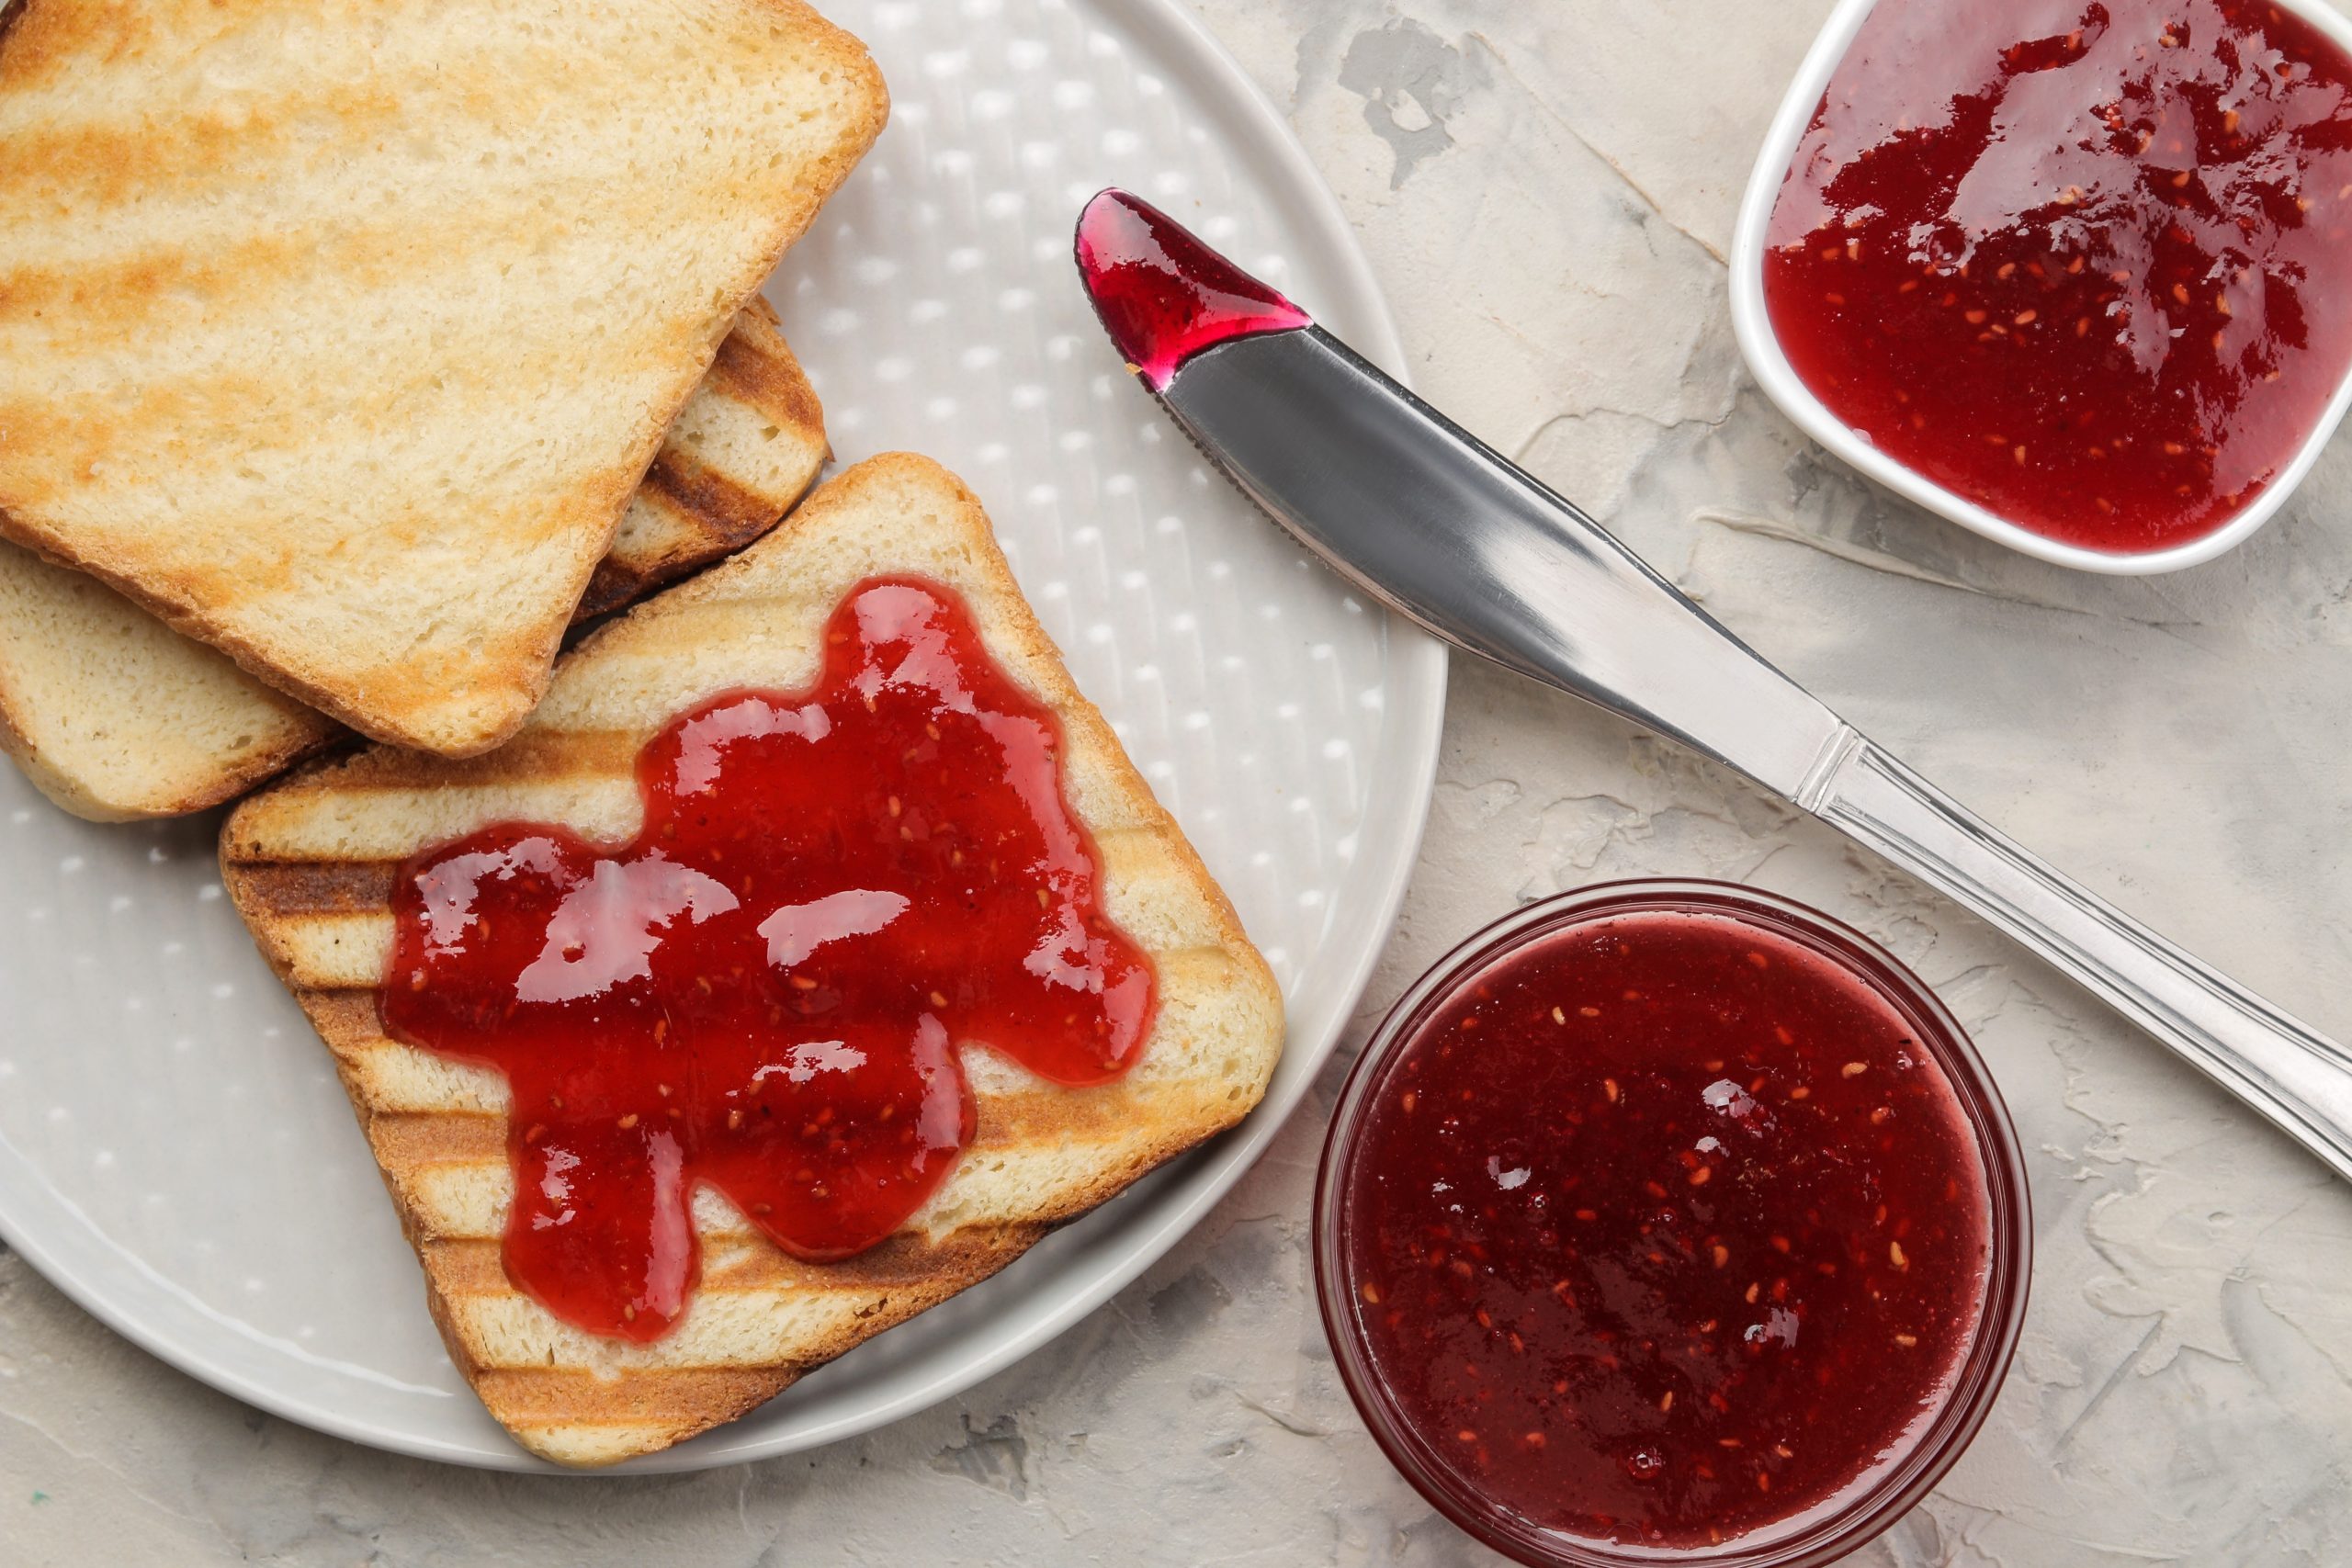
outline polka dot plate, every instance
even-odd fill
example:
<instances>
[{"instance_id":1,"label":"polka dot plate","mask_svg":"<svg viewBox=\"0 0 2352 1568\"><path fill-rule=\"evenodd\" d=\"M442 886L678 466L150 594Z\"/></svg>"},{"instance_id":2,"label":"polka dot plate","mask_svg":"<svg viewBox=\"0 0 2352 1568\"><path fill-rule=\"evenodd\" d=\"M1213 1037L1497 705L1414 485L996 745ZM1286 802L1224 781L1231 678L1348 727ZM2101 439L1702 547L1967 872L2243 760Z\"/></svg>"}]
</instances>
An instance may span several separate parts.
<instances>
[{"instance_id":1,"label":"polka dot plate","mask_svg":"<svg viewBox=\"0 0 2352 1568\"><path fill-rule=\"evenodd\" d=\"M842 1359L743 1420L629 1468L675 1471L737 1462L841 1439L950 1396L1053 1337L1160 1257L1232 1184L1300 1099L1335 1043L1392 921L1418 842L1438 747L1445 661L1437 645L1351 593L1261 519L1169 426L1094 326L1069 261L1070 226L1088 195L1125 184L1192 222L1393 371L1400 359L1394 328L1335 206L1277 116L1176 0L831 0L827 12L868 41L893 90L889 130L767 288L826 405L839 458L910 448L940 457L980 493L1049 632L1234 898L1287 990L1290 1044L1264 1106L1244 1125L1044 1243L1007 1272ZM260 961L220 891L212 852L217 819L103 829L67 818L0 768L0 1235L75 1300L153 1352L256 1406L341 1437L405 1453L502 1469L536 1468L484 1415L450 1365L424 1309L420 1280L322 1048Z\"/></svg>"}]
</instances>

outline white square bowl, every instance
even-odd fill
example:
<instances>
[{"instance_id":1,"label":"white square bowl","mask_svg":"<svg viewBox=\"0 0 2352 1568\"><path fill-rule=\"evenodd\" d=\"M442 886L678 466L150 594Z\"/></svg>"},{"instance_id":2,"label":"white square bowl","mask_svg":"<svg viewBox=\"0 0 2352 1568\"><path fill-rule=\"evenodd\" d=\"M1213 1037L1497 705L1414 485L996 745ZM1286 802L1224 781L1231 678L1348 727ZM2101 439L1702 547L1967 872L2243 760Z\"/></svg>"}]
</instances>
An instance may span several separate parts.
<instances>
[{"instance_id":1,"label":"white square bowl","mask_svg":"<svg viewBox=\"0 0 2352 1568\"><path fill-rule=\"evenodd\" d=\"M1736 227L1730 261L1731 304L1736 334L1747 365L1767 394L1808 436L1873 481L1932 512L2030 557L2090 572L2134 576L2177 570L2213 559L2263 527L2301 483L2352 405L2351 367L2303 444L2277 477L2223 525L2204 536L2163 548L2133 552L2097 550L2056 540L2029 530L1943 487L1883 451L1828 409L1802 380L1788 361L1771 322L1764 299L1763 261L1770 219L1799 143L1848 49L1879 0L1841 0L1806 55L1770 128L1745 193ZM2352 21L2324 0L2275 0L2276 5L2312 24L2352 56ZM2352 309L2352 301L2329 300L2330 307Z\"/></svg>"}]
</instances>

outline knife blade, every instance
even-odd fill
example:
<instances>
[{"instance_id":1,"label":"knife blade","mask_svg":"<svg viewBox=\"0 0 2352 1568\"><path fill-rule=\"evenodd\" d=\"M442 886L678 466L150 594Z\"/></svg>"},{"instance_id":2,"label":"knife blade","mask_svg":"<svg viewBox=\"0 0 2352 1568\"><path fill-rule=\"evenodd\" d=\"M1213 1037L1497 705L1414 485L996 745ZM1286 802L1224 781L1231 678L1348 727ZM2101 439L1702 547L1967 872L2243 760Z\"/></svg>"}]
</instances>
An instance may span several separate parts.
<instances>
[{"instance_id":1,"label":"knife blade","mask_svg":"<svg viewBox=\"0 0 2352 1568\"><path fill-rule=\"evenodd\" d=\"M1177 423L1268 514L1364 591L1449 642L1604 706L1793 797L1844 728L1829 709L1749 649L1590 518L1396 384L1317 326L1234 341L1191 360L1159 396Z\"/></svg>"}]
</instances>

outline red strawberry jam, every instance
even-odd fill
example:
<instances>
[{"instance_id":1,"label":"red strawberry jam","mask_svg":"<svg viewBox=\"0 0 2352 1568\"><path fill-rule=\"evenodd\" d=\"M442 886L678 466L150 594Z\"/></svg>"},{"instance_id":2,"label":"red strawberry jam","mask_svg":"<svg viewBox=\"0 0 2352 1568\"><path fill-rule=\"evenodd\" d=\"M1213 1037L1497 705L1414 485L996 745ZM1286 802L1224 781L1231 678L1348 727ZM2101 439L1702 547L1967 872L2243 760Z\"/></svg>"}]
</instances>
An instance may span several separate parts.
<instances>
[{"instance_id":1,"label":"red strawberry jam","mask_svg":"<svg viewBox=\"0 0 2352 1568\"><path fill-rule=\"evenodd\" d=\"M396 936L381 1010L395 1039L499 1069L513 1090L508 1145L518 1189L503 1245L509 1276L561 1319L599 1335L656 1339L685 1311L699 1264L689 1203L697 1185L715 1187L776 1246L804 1259L840 1259L887 1238L939 1187L974 1131L957 1043L978 1040L1056 1084L1086 1085L1115 1078L1136 1061L1155 1009L1148 959L1102 913L1099 860L1062 791L1058 724L988 657L966 607L938 585L885 579L857 587L829 620L820 678L803 693L739 692L707 701L663 728L638 758L644 828L630 844L599 848L557 827L494 826L408 863L394 886Z\"/></svg>"},{"instance_id":2,"label":"red strawberry jam","mask_svg":"<svg viewBox=\"0 0 2352 1568\"><path fill-rule=\"evenodd\" d=\"M1311 320L1286 299L1212 249L1162 211L1126 192L1112 188L1097 195L1082 211L1076 231L1075 254L1080 276L1105 331L1149 388L1161 390L1191 356L1231 339L1305 327Z\"/></svg>"},{"instance_id":3,"label":"red strawberry jam","mask_svg":"<svg viewBox=\"0 0 2352 1568\"><path fill-rule=\"evenodd\" d=\"M2312 24L2261 0L1882 0L1853 41L1803 141L1771 220L1764 288L1774 332L1796 373L1832 412L1910 468L2028 530L2095 549L2141 551L2192 541L2226 523L2281 472L2318 425L2352 358L2352 61Z\"/></svg>"},{"instance_id":4,"label":"red strawberry jam","mask_svg":"<svg viewBox=\"0 0 2352 1568\"><path fill-rule=\"evenodd\" d=\"M1874 985L1780 928L1720 907L1606 911L1555 928L1452 980L1367 1074L1335 1204L1340 1262L1326 1290L1339 1294L1379 1402L1416 1436L1424 1465L1532 1529L1574 1540L1659 1550L1708 1548L1841 1504L1911 1450L1948 1396L1984 1315L1992 1207L1976 1132L1918 1024Z\"/></svg>"}]
</instances>

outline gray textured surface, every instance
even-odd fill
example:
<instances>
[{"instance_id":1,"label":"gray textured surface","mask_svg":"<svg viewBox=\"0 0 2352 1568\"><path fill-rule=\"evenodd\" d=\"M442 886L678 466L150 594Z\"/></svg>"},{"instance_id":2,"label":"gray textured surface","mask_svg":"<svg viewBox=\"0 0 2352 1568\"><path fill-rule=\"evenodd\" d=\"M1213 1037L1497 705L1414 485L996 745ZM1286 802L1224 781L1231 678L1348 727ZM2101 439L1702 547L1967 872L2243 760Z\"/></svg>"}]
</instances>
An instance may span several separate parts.
<instances>
[{"instance_id":1,"label":"gray textured surface","mask_svg":"<svg viewBox=\"0 0 2352 1568\"><path fill-rule=\"evenodd\" d=\"M1812 454L1743 380L1729 335L1721 259L1748 154L1826 1L1206 0L1201 9L1295 125L1365 236L1430 396L1606 518L1718 615L1925 772L2094 886L2338 1035L2352 1031L2346 843L2352 835L2352 442L2341 442L2278 524L2214 567L2156 581L2095 581L2033 565L1887 502ZM1988 1429L1936 1497L1857 1562L2064 1568L2154 1563L2339 1563L2352 1554L2352 1192L1984 929L1781 808L1563 700L1462 667L1421 872L1366 1013L1453 940L1516 900L1612 874L1709 874L1751 879L1811 900L1879 935L1939 987L1990 1057L2032 1156L2040 1251L2034 1308L2018 1365ZM259 1416L160 1366L83 1317L13 1258L0 1258L0 1565L224 1562L572 1564L975 1562L1466 1563L1489 1560L1425 1510L1373 1451L1335 1382L1312 1309L1304 1225L1320 1117L1303 1114L1239 1190L1153 1273L1055 1347L946 1406L822 1453L692 1478L629 1483L503 1479L383 1458Z\"/></svg>"}]
</instances>

